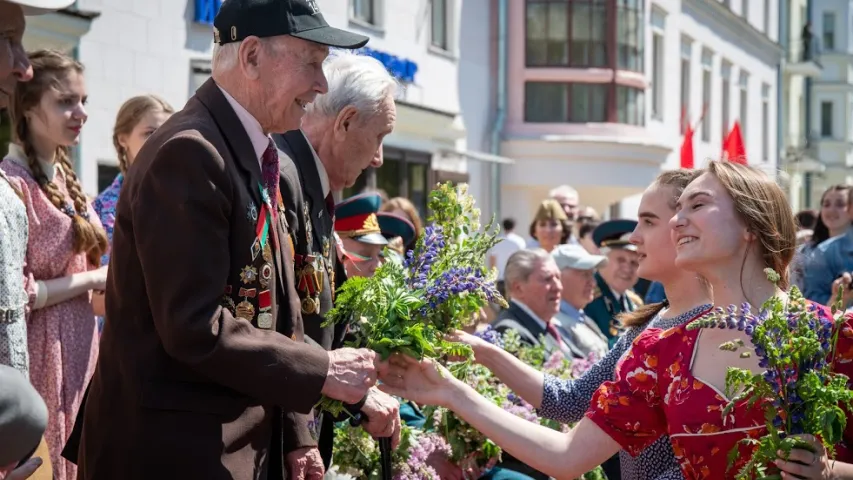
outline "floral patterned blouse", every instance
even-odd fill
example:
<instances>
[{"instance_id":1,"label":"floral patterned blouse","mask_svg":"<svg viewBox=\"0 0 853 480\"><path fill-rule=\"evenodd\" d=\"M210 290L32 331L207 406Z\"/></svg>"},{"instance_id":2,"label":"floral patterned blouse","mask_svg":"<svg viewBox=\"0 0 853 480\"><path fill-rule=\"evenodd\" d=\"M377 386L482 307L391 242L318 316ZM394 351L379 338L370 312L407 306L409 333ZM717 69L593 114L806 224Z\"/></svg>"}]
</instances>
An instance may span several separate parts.
<instances>
[{"instance_id":1,"label":"floral patterned blouse","mask_svg":"<svg viewBox=\"0 0 853 480\"><path fill-rule=\"evenodd\" d=\"M115 222L115 216L116 206L123 183L123 174L118 174L110 186L98 195L92 205L100 220L107 234L110 246L112 245L112 241ZM109 264L110 253L109 251L101 257L101 266Z\"/></svg>"},{"instance_id":2,"label":"floral patterned blouse","mask_svg":"<svg viewBox=\"0 0 853 480\"><path fill-rule=\"evenodd\" d=\"M750 408L745 401L736 405L732 412L723 419L722 412L728 403L723 393L691 374L696 342L702 329L688 331L685 325L668 330L649 329L638 336L629 352L617 368L617 380L603 384L595 396L587 416L631 454L636 456L663 435L668 435L685 479L713 479L728 478L727 472L737 472L751 456L751 447L739 446L740 454L732 470L728 470L728 454L740 440L748 437L757 438L764 434L764 417L760 406ZM835 370L849 376L853 368L853 330L850 326L853 317L849 317L839 341ZM838 449L838 460L849 461L843 446ZM845 439L853 439L853 421L845 433Z\"/></svg>"}]
</instances>

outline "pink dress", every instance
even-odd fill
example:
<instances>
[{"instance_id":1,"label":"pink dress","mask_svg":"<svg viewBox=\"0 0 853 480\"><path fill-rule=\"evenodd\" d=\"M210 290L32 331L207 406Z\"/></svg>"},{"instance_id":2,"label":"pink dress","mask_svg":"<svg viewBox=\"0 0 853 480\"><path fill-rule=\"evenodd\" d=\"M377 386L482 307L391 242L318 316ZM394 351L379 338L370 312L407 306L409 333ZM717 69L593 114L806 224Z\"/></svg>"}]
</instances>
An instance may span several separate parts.
<instances>
[{"instance_id":1,"label":"pink dress","mask_svg":"<svg viewBox=\"0 0 853 480\"><path fill-rule=\"evenodd\" d=\"M98 344L96 320L90 302L90 294L85 294L56 305L31 311L27 321L31 381L46 402L50 417L45 435L54 469L54 480L75 480L76 466L60 457L61 451L71 431L87 384L94 371L98 352ZM71 218L56 208L40 188L14 146L10 145L10 153L0 165L10 179L23 191L29 224L29 238L24 269L25 283L31 308L36 300L36 281L43 281L62 277L96 268L87 261L86 254L73 253L73 231ZM65 186L65 180L61 169L57 167L54 182L72 205ZM99 222L97 214L89 207L90 221Z\"/></svg>"}]
</instances>

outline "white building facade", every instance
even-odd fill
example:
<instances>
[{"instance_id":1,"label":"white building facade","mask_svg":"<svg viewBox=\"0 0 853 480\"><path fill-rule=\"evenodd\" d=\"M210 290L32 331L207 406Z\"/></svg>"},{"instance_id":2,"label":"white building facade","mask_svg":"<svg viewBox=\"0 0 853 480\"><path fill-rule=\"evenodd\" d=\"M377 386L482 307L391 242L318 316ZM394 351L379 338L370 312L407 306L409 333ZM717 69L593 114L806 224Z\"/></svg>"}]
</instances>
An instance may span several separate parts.
<instances>
[{"instance_id":1,"label":"white building facade","mask_svg":"<svg viewBox=\"0 0 853 480\"><path fill-rule=\"evenodd\" d=\"M820 163L803 176L802 207L819 208L819 200L822 193L828 186L835 184L853 184L853 37L852 28L853 3L849 0L811 0L811 17L814 36L820 47L820 63L823 67L820 75L811 82L810 101L810 131L816 158Z\"/></svg>"},{"instance_id":2,"label":"white building facade","mask_svg":"<svg viewBox=\"0 0 853 480\"><path fill-rule=\"evenodd\" d=\"M516 218L523 227L530 222L538 204L555 185L570 184L579 191L581 202L611 217L635 217L639 195L661 170L679 168L684 120L697 127L694 137L695 167L721 156L723 138L737 119L743 126L748 162L775 174L778 161L777 100L782 50L778 42L779 0L503 0L507 9L507 120L502 133L500 155L514 159L516 163L501 168L502 215ZM499 10L502 0L493 0L492 7Z\"/></svg>"},{"instance_id":3,"label":"white building facade","mask_svg":"<svg viewBox=\"0 0 853 480\"><path fill-rule=\"evenodd\" d=\"M61 48L85 64L89 95L88 120L75 153L79 175L88 194L94 195L110 183L117 172L117 156L111 139L116 112L124 101L135 95L150 93L160 95L177 109L181 108L199 85L209 78L212 49L212 22L222 0L79 0L72 9L47 16L30 18L25 45L28 49L48 47ZM469 181L467 162L472 158L479 162L508 161L485 154L467 148L467 132L461 115L459 70L462 0L317 0L321 11L331 25L368 35L372 38L364 52L380 60L403 84L397 100L397 128L385 141L385 166L375 171L367 171L353 188L341 193L344 197L370 187L383 189L391 196L407 196L425 213L428 190L438 181ZM488 81L488 74L474 62L481 77ZM488 99L488 90L480 90L482 97Z\"/></svg>"},{"instance_id":4,"label":"white building facade","mask_svg":"<svg viewBox=\"0 0 853 480\"><path fill-rule=\"evenodd\" d=\"M813 184L822 176L825 168L818 158L817 139L811 126L809 108L812 102L812 93L809 87L822 72L821 37L815 34L813 27L809 23L809 0L783 0L781 4L780 19L780 42L785 50L786 54L783 60L782 96L780 111L782 149L780 159L783 184L787 189L790 202L795 212L813 205Z\"/></svg>"}]
</instances>

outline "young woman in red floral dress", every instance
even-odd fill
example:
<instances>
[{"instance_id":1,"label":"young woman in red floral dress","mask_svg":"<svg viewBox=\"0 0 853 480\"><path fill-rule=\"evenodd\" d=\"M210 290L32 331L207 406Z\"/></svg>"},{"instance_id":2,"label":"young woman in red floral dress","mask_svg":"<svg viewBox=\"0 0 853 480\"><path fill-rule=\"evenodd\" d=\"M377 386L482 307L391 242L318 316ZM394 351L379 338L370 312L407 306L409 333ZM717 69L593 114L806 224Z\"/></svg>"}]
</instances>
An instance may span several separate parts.
<instances>
[{"instance_id":1,"label":"young woman in red floral dress","mask_svg":"<svg viewBox=\"0 0 853 480\"><path fill-rule=\"evenodd\" d=\"M727 467L727 455L742 438L761 436L764 432L763 411L740 404L724 419L726 369L733 366L760 372L756 356L741 359L739 353L720 350L720 344L740 338L750 344L743 332L725 329L700 329L689 331L683 326L668 330L648 329L638 337L617 369L616 381L605 383L595 395L586 417L568 435L535 425L503 411L429 361L420 363L398 357L395 362L406 369L402 376L385 375L385 390L423 404L437 404L451 409L516 458L558 479L577 478L622 449L636 455L663 435L668 435L685 479L729 479L752 454L745 447L732 470ZM712 162L707 170L684 190L671 224L677 249L676 266L702 276L711 284L716 306L750 304L758 306L773 296L785 296L785 292L767 280L764 269L770 267L782 275L778 287L787 288L787 270L796 246L794 218L783 191L768 176L752 168L732 163ZM838 462L828 461L822 448L816 453L803 450L794 451L789 462L777 461L784 478L851 478L848 454L840 448ZM848 327L840 338L836 368L849 376L853 367L853 335ZM853 440L853 421L844 437Z\"/></svg>"}]
</instances>

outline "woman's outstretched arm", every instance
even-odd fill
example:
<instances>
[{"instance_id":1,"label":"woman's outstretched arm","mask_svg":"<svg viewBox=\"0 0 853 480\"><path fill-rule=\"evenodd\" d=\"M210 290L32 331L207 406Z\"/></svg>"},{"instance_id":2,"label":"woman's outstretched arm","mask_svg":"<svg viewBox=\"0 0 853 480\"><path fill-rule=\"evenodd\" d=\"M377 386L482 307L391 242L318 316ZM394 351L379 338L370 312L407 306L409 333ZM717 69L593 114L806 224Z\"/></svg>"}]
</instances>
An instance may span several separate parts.
<instances>
[{"instance_id":1,"label":"woman's outstretched arm","mask_svg":"<svg viewBox=\"0 0 853 480\"><path fill-rule=\"evenodd\" d=\"M456 379L444 368L429 360L420 362L404 357L396 357L392 362L405 369L405 374L397 377L384 377L380 388L391 394L410 399L418 403L443 406L451 410L514 457L536 469L557 479L574 479L593 469L620 450L620 445L589 419L583 419L577 427L565 434L522 419L504 410L486 399L462 382Z\"/></svg>"}]
</instances>

